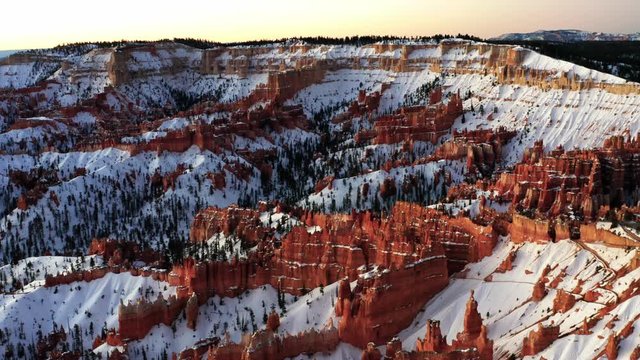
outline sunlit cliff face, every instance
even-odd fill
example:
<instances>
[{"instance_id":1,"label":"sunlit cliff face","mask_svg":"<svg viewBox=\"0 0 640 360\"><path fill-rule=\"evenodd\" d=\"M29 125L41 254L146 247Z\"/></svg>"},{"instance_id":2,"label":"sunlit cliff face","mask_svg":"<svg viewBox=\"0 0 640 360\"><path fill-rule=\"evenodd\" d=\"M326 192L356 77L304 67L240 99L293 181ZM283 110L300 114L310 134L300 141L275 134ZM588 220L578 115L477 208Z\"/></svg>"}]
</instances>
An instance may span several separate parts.
<instances>
[{"instance_id":1,"label":"sunlit cliff face","mask_svg":"<svg viewBox=\"0 0 640 360\"><path fill-rule=\"evenodd\" d=\"M594 31L630 33L639 31L636 20L640 13L640 3L633 0L615 0L604 2L593 0L569 0L561 2L543 0L534 2L489 0L480 2L471 0L448 2L409 0L394 1L364 0L345 1L331 0L320 2L285 0L267 2L256 0L202 2L194 0L186 0L178 3L166 0L150 3L114 0L103 6L90 6L78 0L64 0L56 2L39 0L35 2L8 2L2 6L4 17L0 23L0 49L16 49L50 47L61 43L125 39L155 39L179 37L207 38L222 41L233 41L300 36L345 36L357 34L431 35L437 33L467 33L489 38L507 32L524 32L542 29L576 28Z\"/></svg>"}]
</instances>

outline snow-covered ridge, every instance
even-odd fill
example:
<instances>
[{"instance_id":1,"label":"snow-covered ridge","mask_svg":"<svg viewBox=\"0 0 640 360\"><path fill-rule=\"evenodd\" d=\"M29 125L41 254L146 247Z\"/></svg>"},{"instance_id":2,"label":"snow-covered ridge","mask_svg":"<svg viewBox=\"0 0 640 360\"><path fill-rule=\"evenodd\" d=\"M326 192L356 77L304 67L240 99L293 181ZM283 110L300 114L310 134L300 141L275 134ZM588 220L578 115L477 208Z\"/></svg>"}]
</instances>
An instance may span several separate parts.
<instances>
[{"instance_id":1,"label":"snow-covered ridge","mask_svg":"<svg viewBox=\"0 0 640 360\"><path fill-rule=\"evenodd\" d=\"M619 33L587 32L589 31L575 30L538 30L538 31L527 33L508 33L492 38L492 40L507 41L543 41L566 42L595 41L640 41L640 33L623 34Z\"/></svg>"}]
</instances>

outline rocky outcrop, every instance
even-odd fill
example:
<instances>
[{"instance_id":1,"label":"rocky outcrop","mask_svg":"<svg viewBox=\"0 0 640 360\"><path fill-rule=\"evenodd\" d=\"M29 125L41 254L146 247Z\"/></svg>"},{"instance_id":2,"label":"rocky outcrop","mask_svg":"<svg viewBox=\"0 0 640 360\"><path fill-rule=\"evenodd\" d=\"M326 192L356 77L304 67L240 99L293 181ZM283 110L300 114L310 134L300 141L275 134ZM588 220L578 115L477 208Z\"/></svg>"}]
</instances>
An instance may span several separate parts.
<instances>
[{"instance_id":1,"label":"rocky outcrop","mask_svg":"<svg viewBox=\"0 0 640 360\"><path fill-rule=\"evenodd\" d=\"M567 292L563 290L557 290L556 295L554 299L553 305L553 309L555 313L563 313L568 311L574 306L576 302L576 298L572 294Z\"/></svg>"},{"instance_id":2,"label":"rocky outcrop","mask_svg":"<svg viewBox=\"0 0 640 360\"><path fill-rule=\"evenodd\" d=\"M63 285L68 285L74 282L84 281L87 282L93 281L101 278L109 274L119 274L125 272L127 272L133 276L141 276L150 277L157 281L168 281L168 272L164 270L146 267L142 269L128 266L126 264L122 266L118 265L109 266L111 265L92 268L87 270L82 270L65 273L59 273L54 275L48 274L45 277L44 287L53 287Z\"/></svg>"},{"instance_id":3,"label":"rocky outcrop","mask_svg":"<svg viewBox=\"0 0 640 360\"><path fill-rule=\"evenodd\" d=\"M187 301L185 310L187 327L192 330L196 330L196 325L198 314L199 307L197 295L196 293L193 293Z\"/></svg>"},{"instance_id":4,"label":"rocky outcrop","mask_svg":"<svg viewBox=\"0 0 640 360\"><path fill-rule=\"evenodd\" d=\"M149 264L158 264L162 259L162 254L151 249L142 249L140 245L136 243L127 241L122 241L105 238L97 238L92 240L89 246L88 255L100 255L109 266L116 266L130 264L137 260Z\"/></svg>"},{"instance_id":5,"label":"rocky outcrop","mask_svg":"<svg viewBox=\"0 0 640 360\"><path fill-rule=\"evenodd\" d=\"M17 201L16 207L21 210L27 210L29 206L31 206L38 202L48 191L48 188L61 182L57 172L50 170L45 170L42 168L38 168L29 172L18 170L9 170L9 180L14 184L23 190Z\"/></svg>"},{"instance_id":6,"label":"rocky outcrop","mask_svg":"<svg viewBox=\"0 0 640 360\"><path fill-rule=\"evenodd\" d=\"M439 353L443 351L448 348L446 337L441 334L440 322L438 321L428 320L426 326L426 331L425 335L423 339L417 339L416 344L416 352L434 352Z\"/></svg>"},{"instance_id":7,"label":"rocky outcrop","mask_svg":"<svg viewBox=\"0 0 640 360\"><path fill-rule=\"evenodd\" d=\"M281 104L285 101L294 97L296 93L308 86L322 81L328 66L326 62L322 61L314 61L307 65L296 69L289 69L278 71L270 72L268 77L267 84L263 86L259 86L256 90L256 94L261 98L268 101L272 101L277 104Z\"/></svg>"},{"instance_id":8,"label":"rocky outcrop","mask_svg":"<svg viewBox=\"0 0 640 360\"><path fill-rule=\"evenodd\" d=\"M253 289L263 285L271 283L271 270L267 267L251 261L219 261L197 262L192 259L187 259L182 264L174 265L168 276L168 281L170 285L184 289L186 296L196 293L199 304L203 304L207 299L215 294L233 297L237 296L248 289Z\"/></svg>"},{"instance_id":9,"label":"rocky outcrop","mask_svg":"<svg viewBox=\"0 0 640 360\"><path fill-rule=\"evenodd\" d=\"M446 338L442 335L439 321L427 320L425 338L416 340L416 347L414 352L396 352L394 357L388 358L401 359L478 359L489 360L493 358L493 342L488 337L486 327L482 324L482 320L477 309L477 303L473 297L473 291L466 307L464 318L464 326L462 330L453 341L451 345L447 344Z\"/></svg>"},{"instance_id":10,"label":"rocky outcrop","mask_svg":"<svg viewBox=\"0 0 640 360\"><path fill-rule=\"evenodd\" d=\"M241 342L237 344L229 342L222 344L211 346L207 352L206 359L213 360L283 360L287 358L292 358L302 354L328 353L335 349L340 342L337 329L329 325L320 330L313 329L294 335L280 335L273 331L268 329L257 332L251 335L244 336Z\"/></svg>"},{"instance_id":11,"label":"rocky outcrop","mask_svg":"<svg viewBox=\"0 0 640 360\"><path fill-rule=\"evenodd\" d=\"M161 297L154 301L143 300L134 304L121 305L119 309L119 337L123 339L140 339L156 324L170 325L184 308L188 327L195 328L198 315L198 306L213 295L236 296L246 290L269 284L289 293L301 294L311 289L345 279L340 285L335 310L340 319L337 331L341 340L363 347L369 342L384 344L409 324L428 299L446 286L451 268L449 258L456 267L490 254L497 237L489 226L478 225L465 218L451 218L435 210L416 205L401 202L396 204L388 216L377 218L370 213L353 213L349 215L331 215L302 213L299 218L304 225L295 226L278 240L279 248L274 247L275 236L272 228L260 220L261 212L233 207L224 210L211 208L200 213L194 221L191 233L192 242L203 242L215 234L234 235L257 249L245 260L233 259L201 261L186 259L180 264L174 265L169 273L151 270L128 269L134 275L153 276L177 288L177 296L165 300ZM108 240L94 240L91 253L102 254L111 264L141 257L139 249L127 243ZM46 278L45 285L50 286L102 277L110 272L126 270L113 264L106 267ZM469 312L468 334L462 341L469 343L479 332ZM268 328L275 332L279 321L271 315ZM349 283L355 279L357 286L352 290Z\"/></svg>"},{"instance_id":12,"label":"rocky outcrop","mask_svg":"<svg viewBox=\"0 0 640 360\"><path fill-rule=\"evenodd\" d=\"M538 302L542 300L546 295L547 293L546 287L542 277L534 284L532 298L533 301Z\"/></svg>"},{"instance_id":13,"label":"rocky outcrop","mask_svg":"<svg viewBox=\"0 0 640 360\"><path fill-rule=\"evenodd\" d=\"M479 171L485 175L490 175L493 171L497 163L502 162L502 147L512 138L516 135L516 131L509 131L502 127L495 130L465 130L461 132L454 131L452 139L439 146L433 155L426 159L427 162L443 159L452 160L456 160L466 158L467 169L471 172Z\"/></svg>"},{"instance_id":14,"label":"rocky outcrop","mask_svg":"<svg viewBox=\"0 0 640 360\"><path fill-rule=\"evenodd\" d=\"M128 83L136 79L143 79L151 76L168 75L174 75L187 70L198 70L201 56L201 51L179 43L171 42L158 42L150 44L132 44L121 46L111 50L112 54L107 64L108 77L113 85L117 86Z\"/></svg>"},{"instance_id":15,"label":"rocky outcrop","mask_svg":"<svg viewBox=\"0 0 640 360\"><path fill-rule=\"evenodd\" d=\"M456 339L452 342L452 348L457 350L473 348L477 349L481 359L493 359L493 341L488 338L486 326L483 325L482 319L478 311L478 305L474 297L474 292L472 291L465 310L463 331L457 335Z\"/></svg>"},{"instance_id":16,"label":"rocky outcrop","mask_svg":"<svg viewBox=\"0 0 640 360\"><path fill-rule=\"evenodd\" d=\"M36 358L44 360L44 359L61 358L51 354L57 350L56 349L61 342L65 342L67 339L67 335L63 326L58 329L55 325L52 332L46 335L39 340L36 345Z\"/></svg>"},{"instance_id":17,"label":"rocky outcrop","mask_svg":"<svg viewBox=\"0 0 640 360\"><path fill-rule=\"evenodd\" d=\"M378 350L373 342L371 342L367 344L367 345L361 356L361 360L380 360L382 359L382 355L380 351Z\"/></svg>"},{"instance_id":18,"label":"rocky outcrop","mask_svg":"<svg viewBox=\"0 0 640 360\"><path fill-rule=\"evenodd\" d=\"M212 208L206 209L198 213L193 220L190 230L190 240L193 242L202 242L207 240L216 234L222 234L226 236L233 235L250 244L255 244L260 240L273 233L273 230L269 227L263 226L260 220L260 212L258 211L232 206L224 209Z\"/></svg>"},{"instance_id":19,"label":"rocky outcrop","mask_svg":"<svg viewBox=\"0 0 640 360\"><path fill-rule=\"evenodd\" d=\"M566 152L561 147L544 156L542 143L538 142L534 147L526 152L522 163L518 164L513 173L503 173L495 186L503 194L511 194L514 207L518 210L533 210L544 215L555 216L579 209L587 220L593 219L601 206L618 207L626 203L634 204L639 200L637 183L640 179L640 142L636 139L625 139L619 136L615 136L606 140L602 148L591 150L579 150Z\"/></svg>"},{"instance_id":20,"label":"rocky outcrop","mask_svg":"<svg viewBox=\"0 0 640 360\"><path fill-rule=\"evenodd\" d=\"M350 128L351 124L348 122L357 117L361 117L367 115L375 114L380 106L381 94L380 92L376 91L368 95L365 90L360 90L358 94L357 100L352 102L347 111L333 118L331 123L338 124L343 124L343 131L346 128Z\"/></svg>"},{"instance_id":21,"label":"rocky outcrop","mask_svg":"<svg viewBox=\"0 0 640 360\"><path fill-rule=\"evenodd\" d=\"M608 339L607 342L605 349L605 353L607 357L607 359L617 359L618 357L618 353L619 339L615 334L611 334Z\"/></svg>"},{"instance_id":22,"label":"rocky outcrop","mask_svg":"<svg viewBox=\"0 0 640 360\"><path fill-rule=\"evenodd\" d=\"M553 342L559 337L559 325L544 326L539 323L537 329L531 331L527 337L523 340L523 344L521 352L521 356L528 356L537 354L548 347Z\"/></svg>"},{"instance_id":23,"label":"rocky outcrop","mask_svg":"<svg viewBox=\"0 0 640 360\"><path fill-rule=\"evenodd\" d=\"M172 296L165 300L161 294L155 301L150 302L144 299L139 300L137 303L127 304L120 304L118 311L118 328L119 336L124 340L131 340L142 339L155 325L162 324L170 326L180 313L184 307L186 299Z\"/></svg>"},{"instance_id":24,"label":"rocky outcrop","mask_svg":"<svg viewBox=\"0 0 640 360\"><path fill-rule=\"evenodd\" d=\"M545 243L551 241L551 237L549 232L550 226L548 220L543 220L531 219L525 216L517 214L513 214L513 220L509 228L509 232L511 236L511 241L516 243L529 242L534 242Z\"/></svg>"},{"instance_id":25,"label":"rocky outcrop","mask_svg":"<svg viewBox=\"0 0 640 360\"><path fill-rule=\"evenodd\" d=\"M214 110L229 112L228 116L212 124L201 122L180 129L165 131L166 135L147 140L137 139L143 132L151 130L143 125L112 129L94 138L85 139L75 147L80 151L93 151L110 147L114 147L129 152L133 155L146 151L161 152L183 152L193 146L216 153L226 150L233 150L258 168L264 161L274 157L273 151L264 150L234 149L234 138L238 136L254 139L261 137L271 140L270 131L280 132L284 130L297 128L306 129L308 122L300 105L282 106L270 104L264 108L250 109L241 101ZM192 110L197 116L213 109L206 107L200 111ZM128 140L123 142L123 138Z\"/></svg>"},{"instance_id":26,"label":"rocky outcrop","mask_svg":"<svg viewBox=\"0 0 640 360\"><path fill-rule=\"evenodd\" d=\"M412 263L399 264L392 268L372 271L360 277L354 290L347 294L347 298L337 298L343 305L342 314L339 325L339 333L342 340L363 348L370 342L377 344L384 344L399 332L410 324L417 313L432 296L445 287L448 282L446 263L443 248L437 249L437 246L421 250L422 260Z\"/></svg>"},{"instance_id":27,"label":"rocky outcrop","mask_svg":"<svg viewBox=\"0 0 640 360\"><path fill-rule=\"evenodd\" d=\"M405 141L423 141L435 144L442 135L448 133L455 119L463 113L462 101L459 94L454 94L447 104L441 103L426 106L404 107L397 111L395 114L381 117L376 120L374 124L374 128L372 132L362 132L355 141L361 141L373 138L374 144L390 144L399 143Z\"/></svg>"}]
</instances>

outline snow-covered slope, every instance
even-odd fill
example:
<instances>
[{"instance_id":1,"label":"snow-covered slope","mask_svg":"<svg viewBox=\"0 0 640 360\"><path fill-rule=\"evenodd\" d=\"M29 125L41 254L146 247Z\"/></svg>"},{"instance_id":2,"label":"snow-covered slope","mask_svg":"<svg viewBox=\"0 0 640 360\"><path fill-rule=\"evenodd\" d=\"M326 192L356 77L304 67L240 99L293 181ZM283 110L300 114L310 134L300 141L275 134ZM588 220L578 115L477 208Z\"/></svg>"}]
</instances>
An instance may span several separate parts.
<instances>
[{"instance_id":1,"label":"snow-covered slope","mask_svg":"<svg viewBox=\"0 0 640 360\"><path fill-rule=\"evenodd\" d=\"M596 32L590 32L578 30L539 30L531 33L510 33L501 35L491 39L493 40L508 41L542 41L565 42L594 41L636 41L640 40L640 33L630 34L620 34Z\"/></svg>"}]
</instances>

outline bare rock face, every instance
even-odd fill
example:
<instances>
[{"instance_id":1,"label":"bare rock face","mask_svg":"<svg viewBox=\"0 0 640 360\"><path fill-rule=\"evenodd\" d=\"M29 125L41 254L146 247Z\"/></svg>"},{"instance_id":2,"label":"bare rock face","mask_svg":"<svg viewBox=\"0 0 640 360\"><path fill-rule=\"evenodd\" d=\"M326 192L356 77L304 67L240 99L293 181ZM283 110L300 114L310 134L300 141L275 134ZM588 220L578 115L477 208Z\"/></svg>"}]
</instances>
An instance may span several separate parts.
<instances>
[{"instance_id":1,"label":"bare rock face","mask_svg":"<svg viewBox=\"0 0 640 360\"><path fill-rule=\"evenodd\" d=\"M257 92L262 99L274 101L275 103L280 104L287 100L292 98L298 92L308 86L322 81L327 69L327 63L316 61L299 69L289 69L270 73L266 85L258 88Z\"/></svg>"},{"instance_id":2,"label":"bare rock face","mask_svg":"<svg viewBox=\"0 0 640 360\"><path fill-rule=\"evenodd\" d=\"M479 313L477 308L478 304L474 298L474 292L472 291L469 299L466 305L464 320L464 334L468 335L472 337L479 335L482 327L482 319Z\"/></svg>"},{"instance_id":3,"label":"bare rock face","mask_svg":"<svg viewBox=\"0 0 640 360\"><path fill-rule=\"evenodd\" d=\"M557 294L555 298L554 297L553 308L554 312L558 312L563 313L569 310L575 305L576 301L575 297L570 293L563 290L557 290Z\"/></svg>"},{"instance_id":4,"label":"bare rock face","mask_svg":"<svg viewBox=\"0 0 640 360\"><path fill-rule=\"evenodd\" d=\"M509 231L511 235L511 241L516 243L527 242L536 242L543 243L551 241L551 238L549 234L550 225L548 220L531 219L518 214L514 214L512 223L509 228Z\"/></svg>"},{"instance_id":5,"label":"bare rock face","mask_svg":"<svg viewBox=\"0 0 640 360\"><path fill-rule=\"evenodd\" d=\"M185 310L188 326L195 329L199 306L215 293L234 297L246 290L269 284L291 294L301 294L310 289L341 280L336 301L335 312L340 318L337 332L341 340L364 348L370 342L385 344L410 323L429 298L445 287L451 270L448 258L455 259L457 264L474 261L490 254L497 237L490 227L475 224L467 218L451 218L434 210L411 204L398 202L387 217L377 218L368 213L339 214L331 215L304 213L299 218L304 225L295 226L279 240L279 248L273 249L273 228L262 223L259 211L232 207L223 210L212 208L202 211L194 221L191 233L192 241L201 242L216 234L234 235L257 249L247 260L232 259L200 262L189 259L175 265L164 279L177 288L177 296L166 300L160 297L156 301L122 305L119 309L119 336L123 339L141 339L156 323L170 325L181 311ZM478 347L483 354L487 343L475 300L470 299L465 317L465 331L458 346ZM117 243L106 241L94 241L94 252L113 257L136 251L117 248ZM270 314L267 328L275 332L280 321L276 314ZM352 291L350 281L356 281L356 286ZM112 268L102 268L105 273Z\"/></svg>"},{"instance_id":6,"label":"bare rock face","mask_svg":"<svg viewBox=\"0 0 640 360\"><path fill-rule=\"evenodd\" d=\"M49 171L40 169L27 172L16 170L10 170L9 174L9 178L11 182L23 190L17 201L16 207L21 210L26 210L31 206L38 202L48 191L48 188L60 182L58 175L55 171Z\"/></svg>"},{"instance_id":7,"label":"bare rock face","mask_svg":"<svg viewBox=\"0 0 640 360\"><path fill-rule=\"evenodd\" d=\"M543 282L543 278L541 277L534 285L532 296L532 300L538 302L543 299L546 295L547 293L545 283Z\"/></svg>"},{"instance_id":8,"label":"bare rock face","mask_svg":"<svg viewBox=\"0 0 640 360\"><path fill-rule=\"evenodd\" d=\"M618 135L606 140L602 148L592 150L566 151L561 147L544 156L542 142L537 142L533 149L526 150L523 162L517 165L514 173L503 173L497 185L500 192L511 192L514 206L518 209L536 211L540 213L555 216L580 209L587 220L592 220L601 206L619 206L625 202L625 196L631 196L633 203L637 202L637 182L640 178L640 165L636 159L640 156L640 142L636 139L625 139Z\"/></svg>"},{"instance_id":9,"label":"bare rock face","mask_svg":"<svg viewBox=\"0 0 640 360\"><path fill-rule=\"evenodd\" d=\"M433 104L426 106L405 107L400 109L394 115L383 116L376 120L373 131L365 132L360 133L357 142L372 138L375 144L390 144L399 143L405 141L426 141L435 144L441 136L447 133L453 124L454 120L463 113L462 101L459 94L454 94L447 104L441 103Z\"/></svg>"},{"instance_id":10,"label":"bare rock face","mask_svg":"<svg viewBox=\"0 0 640 360\"><path fill-rule=\"evenodd\" d=\"M416 340L416 352L434 352L438 353L444 351L448 346L446 339L446 336L442 335L439 321L428 320L426 325L426 329L425 338Z\"/></svg>"},{"instance_id":11,"label":"bare rock face","mask_svg":"<svg viewBox=\"0 0 640 360\"><path fill-rule=\"evenodd\" d=\"M365 90L360 90L356 101L352 102L347 111L339 115L332 119L333 124L343 124L343 129L350 128L351 124L350 122L353 118L375 113L379 108L381 97L381 92L376 91L368 95Z\"/></svg>"},{"instance_id":12,"label":"bare rock face","mask_svg":"<svg viewBox=\"0 0 640 360\"><path fill-rule=\"evenodd\" d=\"M91 240L89 247L88 255L101 255L104 261L113 266L117 266L122 265L126 262L142 261L148 264L153 264L159 262L162 257L159 253L149 249L142 249L139 244L127 241L122 241L104 238L96 239Z\"/></svg>"},{"instance_id":13,"label":"bare rock face","mask_svg":"<svg viewBox=\"0 0 640 360\"><path fill-rule=\"evenodd\" d=\"M484 174L491 174L495 167L502 159L502 147L511 139L516 135L516 131L509 131L501 127L496 130L465 130L461 132L454 131L453 135L453 139L447 141L436 149L435 154L426 160L430 161L442 159L454 160L466 158L467 169L472 172L478 170Z\"/></svg>"},{"instance_id":14,"label":"bare rock face","mask_svg":"<svg viewBox=\"0 0 640 360\"><path fill-rule=\"evenodd\" d=\"M402 343L398 338L394 338L388 342L386 346L385 353L385 357L386 359L390 359L394 358L395 354L401 351L402 351Z\"/></svg>"},{"instance_id":15,"label":"bare rock face","mask_svg":"<svg viewBox=\"0 0 640 360\"><path fill-rule=\"evenodd\" d=\"M119 335L123 340L130 339L128 340L142 339L149 331L154 326L161 323L170 326L184 308L186 300L172 296L166 300L160 295L156 301L150 302L142 300L134 304L120 304L118 312ZM195 319L193 323L195 327Z\"/></svg>"},{"instance_id":16,"label":"bare rock face","mask_svg":"<svg viewBox=\"0 0 640 360\"><path fill-rule=\"evenodd\" d=\"M384 269L368 273L358 279L358 284L351 295L353 300L339 298L338 301L348 304L348 309L343 309L339 325L340 338L345 341L357 346L364 347L370 342L378 344L383 344L390 340L396 333L410 324L415 315L430 297L446 286L448 279L447 275L446 262L442 248L438 249L423 249L423 255L430 260L402 265L398 268Z\"/></svg>"},{"instance_id":17,"label":"bare rock face","mask_svg":"<svg viewBox=\"0 0 640 360\"><path fill-rule=\"evenodd\" d=\"M618 357L618 353L619 339L615 334L611 334L608 339L607 342L605 349L605 353L608 359L617 359Z\"/></svg>"},{"instance_id":18,"label":"bare rock face","mask_svg":"<svg viewBox=\"0 0 640 360\"><path fill-rule=\"evenodd\" d=\"M378 350L373 342L369 342L371 343L368 343L366 348L363 352L361 356L361 360L381 360L382 356L381 352Z\"/></svg>"},{"instance_id":19,"label":"bare rock face","mask_svg":"<svg viewBox=\"0 0 640 360\"><path fill-rule=\"evenodd\" d=\"M432 358L453 359L476 359L489 360L493 358L493 343L488 337L486 327L482 324L482 320L477 311L477 305L472 293L466 308L464 320L464 328L453 341L451 345L447 344L446 338L441 334L440 321L427 321L425 337L416 341L416 350L408 353L396 352L395 359L428 359Z\"/></svg>"},{"instance_id":20,"label":"bare rock face","mask_svg":"<svg viewBox=\"0 0 640 360\"><path fill-rule=\"evenodd\" d=\"M332 189L332 185L335 178L336 177L330 176L329 176L322 179L315 185L314 189L317 194L319 192L326 188L331 189Z\"/></svg>"},{"instance_id":21,"label":"bare rock face","mask_svg":"<svg viewBox=\"0 0 640 360\"><path fill-rule=\"evenodd\" d=\"M329 352L336 348L340 341L337 329L329 325L319 331L313 329L298 334L286 335L280 335L268 329L243 337L239 345L231 342L210 346L206 354L206 359L213 360L283 360L287 358L292 358L302 354L311 354L321 352Z\"/></svg>"},{"instance_id":22,"label":"bare rock face","mask_svg":"<svg viewBox=\"0 0 640 360\"><path fill-rule=\"evenodd\" d=\"M531 331L527 337L523 340L523 344L521 352L521 356L525 356L534 355L538 353L546 348L559 337L559 326L553 326L553 325L546 327L541 324L538 324L538 328Z\"/></svg>"},{"instance_id":23,"label":"bare rock face","mask_svg":"<svg viewBox=\"0 0 640 360\"><path fill-rule=\"evenodd\" d=\"M207 240L216 234L221 233L227 236L232 234L236 236L250 244L254 244L265 236L272 230L262 225L259 218L260 212L254 210L235 207L230 207L225 209L210 208L198 213L194 219L190 231L190 238L192 242L202 242Z\"/></svg>"},{"instance_id":24,"label":"bare rock face","mask_svg":"<svg viewBox=\"0 0 640 360\"><path fill-rule=\"evenodd\" d=\"M39 359L44 359L59 358L57 353L57 348L60 343L67 341L67 335L62 325L59 329L55 329L49 334L48 334L38 341L36 345L36 357Z\"/></svg>"},{"instance_id":25,"label":"bare rock face","mask_svg":"<svg viewBox=\"0 0 640 360\"><path fill-rule=\"evenodd\" d=\"M278 314L274 311L272 311L269 315L267 319L267 321L266 328L271 331L276 332L280 325L280 319Z\"/></svg>"},{"instance_id":26,"label":"bare rock face","mask_svg":"<svg viewBox=\"0 0 640 360\"><path fill-rule=\"evenodd\" d=\"M198 315L198 310L199 310L197 294L194 293L189 299L186 304L185 313L186 313L187 327L192 330L196 330L196 323Z\"/></svg>"},{"instance_id":27,"label":"bare rock face","mask_svg":"<svg viewBox=\"0 0 640 360\"><path fill-rule=\"evenodd\" d=\"M477 308L478 304L474 298L473 290L472 292L466 306L464 321L464 327L462 332L458 334L452 345L454 349L476 348L478 351L482 359L493 359L493 341L488 338L486 326L484 326L480 315Z\"/></svg>"}]
</instances>

